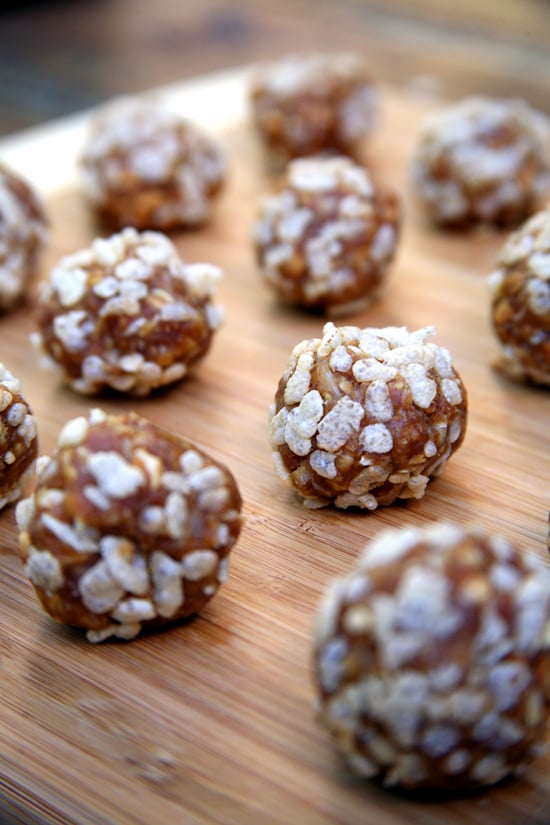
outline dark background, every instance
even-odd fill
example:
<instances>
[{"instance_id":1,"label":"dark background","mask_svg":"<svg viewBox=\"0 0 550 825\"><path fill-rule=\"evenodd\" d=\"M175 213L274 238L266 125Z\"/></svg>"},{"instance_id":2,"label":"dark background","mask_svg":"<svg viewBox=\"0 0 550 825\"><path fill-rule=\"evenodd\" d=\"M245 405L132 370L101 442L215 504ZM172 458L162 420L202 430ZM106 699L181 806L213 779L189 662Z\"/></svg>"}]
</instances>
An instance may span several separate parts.
<instances>
[{"instance_id":1,"label":"dark background","mask_svg":"<svg viewBox=\"0 0 550 825\"><path fill-rule=\"evenodd\" d=\"M438 91L451 98L468 93L523 96L541 109L550 110L550 2L544 0L464 0L458 3L437 0L248 0L57 0L27 2L0 2L0 136L98 103L116 94L137 91L204 73L301 50L355 49L363 55L377 80L404 86L411 84L426 91Z\"/></svg>"}]
</instances>

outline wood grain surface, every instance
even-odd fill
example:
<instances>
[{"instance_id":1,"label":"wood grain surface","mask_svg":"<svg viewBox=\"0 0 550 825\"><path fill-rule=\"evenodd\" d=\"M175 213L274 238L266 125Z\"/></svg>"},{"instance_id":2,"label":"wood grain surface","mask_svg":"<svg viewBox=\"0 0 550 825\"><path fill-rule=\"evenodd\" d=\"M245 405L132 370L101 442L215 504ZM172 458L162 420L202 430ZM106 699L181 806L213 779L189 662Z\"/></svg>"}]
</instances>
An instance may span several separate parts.
<instances>
[{"instance_id":1,"label":"wood grain surface","mask_svg":"<svg viewBox=\"0 0 550 825\"><path fill-rule=\"evenodd\" d=\"M366 541L387 525L423 525L439 517L483 525L544 556L550 473L549 393L503 379L491 366L497 350L490 327L486 280L505 235L488 230L448 235L432 228L417 208L408 183L408 160L426 104L386 88L382 89L383 122L365 158L377 179L398 189L405 202L405 229L384 297L369 310L346 318L346 322L366 326L435 324L438 343L448 347L469 391L470 413L466 441L422 499L364 514L333 510L307 511L274 474L267 439L267 410L294 343L320 333L323 319L281 307L257 275L248 235L259 196L270 189L261 154L246 113L246 75L218 79L219 129L230 157L230 178L209 226L174 236L183 258L218 263L226 272L218 294L228 316L206 360L184 382L150 399L82 398L64 388L52 374L41 369L27 339L34 327L33 300L0 320L0 357L19 378L38 421L42 452L51 452L63 422L95 405L112 412L132 409L190 438L233 471L244 498L245 525L233 553L230 579L199 617L179 626L126 643L88 644L80 633L58 625L41 611L18 558L13 508L0 513L0 822L5 823L83 825L329 825L543 825L550 820L550 757L540 757L525 776L480 794L443 800L416 799L387 791L349 775L315 717L311 669L311 630L315 609L329 579L350 569ZM0 144L0 155L26 168L55 163L63 189L44 185L52 239L40 272L44 276L60 256L90 243L97 231L72 172L78 140L66 151L67 135L82 135L81 122L55 126L13 142ZM216 113L205 82L192 114L215 127ZM238 122L224 118L228 103Z\"/></svg>"}]
</instances>

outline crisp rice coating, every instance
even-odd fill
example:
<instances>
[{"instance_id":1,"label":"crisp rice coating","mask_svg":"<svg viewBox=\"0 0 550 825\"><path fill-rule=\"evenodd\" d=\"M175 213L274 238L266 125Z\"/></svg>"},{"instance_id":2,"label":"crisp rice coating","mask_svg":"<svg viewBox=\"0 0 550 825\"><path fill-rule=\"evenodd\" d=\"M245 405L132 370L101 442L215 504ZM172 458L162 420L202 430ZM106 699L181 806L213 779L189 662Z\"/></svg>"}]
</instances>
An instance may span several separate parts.
<instances>
[{"instance_id":1,"label":"crisp rice coating","mask_svg":"<svg viewBox=\"0 0 550 825\"><path fill-rule=\"evenodd\" d=\"M314 649L316 691L320 702L320 718L334 737L334 742L354 771L390 786L455 790L494 784L510 774L520 773L542 751L550 705L550 570L533 554L518 552L506 539L452 524L437 523L428 527L385 530L369 543L355 569L346 577L332 582L318 612Z\"/></svg>"},{"instance_id":2,"label":"crisp rice coating","mask_svg":"<svg viewBox=\"0 0 550 825\"><path fill-rule=\"evenodd\" d=\"M439 111L426 120L419 136L412 163L413 180L419 196L431 217L439 224L460 227L475 223L515 225L536 209L539 201L550 184L550 120L521 100L494 99L483 97L470 97Z\"/></svg>"},{"instance_id":3,"label":"crisp rice coating","mask_svg":"<svg viewBox=\"0 0 550 825\"><path fill-rule=\"evenodd\" d=\"M38 452L38 439L36 422L28 403L22 394L20 383L3 364L0 364L0 509L18 500L25 494L34 474L36 457Z\"/></svg>"},{"instance_id":4,"label":"crisp rice coating","mask_svg":"<svg viewBox=\"0 0 550 825\"><path fill-rule=\"evenodd\" d=\"M132 226L139 229L166 230L200 224L210 217L214 200L224 183L226 172L225 157L220 145L199 127L168 107L160 98L118 98L103 109L94 119L81 161L84 191L94 209L107 224L116 229Z\"/></svg>"},{"instance_id":5,"label":"crisp rice coating","mask_svg":"<svg viewBox=\"0 0 550 825\"><path fill-rule=\"evenodd\" d=\"M88 415L69 420L61 432L54 457L40 459L37 487L32 496L19 502L16 512L20 549L27 573L46 611L59 621L87 630L87 638L94 643L112 637L132 639L145 627L154 627L195 614L209 601L228 576L229 552L239 536L241 524L241 498L234 478L228 470L181 436L167 432L134 413L110 417L97 408Z\"/></svg>"},{"instance_id":6,"label":"crisp rice coating","mask_svg":"<svg viewBox=\"0 0 550 825\"><path fill-rule=\"evenodd\" d=\"M139 233L134 229L128 228L107 239L96 239L90 247L60 260L43 286L38 309L38 331L34 338L36 345L46 353L73 389L84 394L96 394L107 388L135 395L145 395L157 388L178 381L187 373L189 366L204 357L223 318L223 311L211 301L222 271L208 263L184 264L168 237L156 232Z\"/></svg>"},{"instance_id":7,"label":"crisp rice coating","mask_svg":"<svg viewBox=\"0 0 550 825\"><path fill-rule=\"evenodd\" d=\"M30 185L12 171L0 164L0 311L7 311L23 297L30 281L35 273L40 257L48 237L48 223L43 206L37 194Z\"/></svg>"},{"instance_id":8,"label":"crisp rice coating","mask_svg":"<svg viewBox=\"0 0 550 825\"><path fill-rule=\"evenodd\" d=\"M550 208L536 214L526 221L520 229L511 234L501 250L496 269L489 278L491 293L491 316L494 331L501 345L501 356L497 366L514 378L527 379L542 385L550 385Z\"/></svg>"},{"instance_id":9,"label":"crisp rice coating","mask_svg":"<svg viewBox=\"0 0 550 825\"><path fill-rule=\"evenodd\" d=\"M303 341L294 348L287 368L280 381L270 413L270 438L275 466L282 478L300 494L306 507L317 508L333 503L338 508L357 507L372 510L400 499L421 498L431 477L440 473L447 460L461 445L466 432L467 396L462 380L454 368L449 351L425 340L435 332L431 327L412 332L403 327L373 328L337 327L330 321L324 326L323 337Z\"/></svg>"},{"instance_id":10,"label":"crisp rice coating","mask_svg":"<svg viewBox=\"0 0 550 825\"><path fill-rule=\"evenodd\" d=\"M326 152L334 152L357 156L363 140L369 136L376 126L378 109L376 91L363 62L357 55L350 53L325 54L317 53L309 55L292 55L257 68L251 84L251 101L255 124L274 165L281 165L290 159Z\"/></svg>"},{"instance_id":11,"label":"crisp rice coating","mask_svg":"<svg viewBox=\"0 0 550 825\"><path fill-rule=\"evenodd\" d=\"M284 301L310 309L321 309L339 315L370 303L380 295L385 273L395 254L399 235L401 210L399 198L393 193L374 186L366 170L346 157L298 159L290 163L279 191L265 198L259 207L253 230L253 239L259 266L266 281Z\"/></svg>"}]
</instances>

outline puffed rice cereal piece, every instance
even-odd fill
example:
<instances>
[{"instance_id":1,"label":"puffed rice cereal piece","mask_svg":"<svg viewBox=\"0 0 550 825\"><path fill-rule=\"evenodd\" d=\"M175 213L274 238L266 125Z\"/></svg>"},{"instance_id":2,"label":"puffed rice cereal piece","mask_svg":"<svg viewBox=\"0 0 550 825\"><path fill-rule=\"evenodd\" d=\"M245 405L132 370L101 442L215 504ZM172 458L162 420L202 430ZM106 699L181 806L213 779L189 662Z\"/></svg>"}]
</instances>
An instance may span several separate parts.
<instances>
[{"instance_id":1,"label":"puffed rice cereal piece","mask_svg":"<svg viewBox=\"0 0 550 825\"><path fill-rule=\"evenodd\" d=\"M0 509L18 500L25 494L34 475L36 458L38 451L38 439L36 422L28 403L22 394L20 381L2 364L0 364Z\"/></svg>"},{"instance_id":2,"label":"puffed rice cereal piece","mask_svg":"<svg viewBox=\"0 0 550 825\"><path fill-rule=\"evenodd\" d=\"M374 131L378 117L377 95L371 79L360 57L351 53L324 54L316 53L309 55L292 55L258 68L254 75L251 86L251 101L255 124L275 166L286 163L291 158L327 152L334 152L357 156L362 142Z\"/></svg>"},{"instance_id":3,"label":"puffed rice cereal piece","mask_svg":"<svg viewBox=\"0 0 550 825\"><path fill-rule=\"evenodd\" d=\"M133 226L138 229L154 229L164 231L179 227L190 227L203 223L210 217L214 200L225 182L226 162L221 145L198 126L171 109L159 98L129 98L113 100L94 118L81 160L84 192L93 208L108 225L115 229Z\"/></svg>"},{"instance_id":4,"label":"puffed rice cereal piece","mask_svg":"<svg viewBox=\"0 0 550 825\"><path fill-rule=\"evenodd\" d=\"M317 508L332 504L339 508L357 507L372 510L400 499L422 499L430 479L440 473L448 459L461 445L465 436L467 415L467 392L454 366L448 350L426 340L436 332L431 326L410 333L405 327L361 328L350 326L337 327L330 321L323 329L323 337L303 341L294 348L286 370L280 381L270 413L270 439L275 467L283 480L297 491L307 508Z\"/></svg>"},{"instance_id":5,"label":"puffed rice cereal piece","mask_svg":"<svg viewBox=\"0 0 550 825\"><path fill-rule=\"evenodd\" d=\"M265 198L259 207L253 230L253 237L258 263L266 281L285 302L307 308L341 314L363 307L376 299L382 290L385 273L395 254L399 235L401 208L397 195L374 185L365 169L342 156L330 158L312 158L295 160L290 163L279 191Z\"/></svg>"},{"instance_id":6,"label":"puffed rice cereal piece","mask_svg":"<svg viewBox=\"0 0 550 825\"><path fill-rule=\"evenodd\" d=\"M153 628L196 614L211 599L228 576L229 552L239 536L241 524L241 497L231 472L183 437L163 430L135 413L113 416L94 408L87 417L81 416L68 421L61 431L54 457L40 459L37 485L34 494L18 503L16 514L19 531L19 543L25 569L45 610L56 620L87 631L88 641L99 642L110 637L132 639L144 628Z\"/></svg>"},{"instance_id":7,"label":"puffed rice cereal piece","mask_svg":"<svg viewBox=\"0 0 550 825\"><path fill-rule=\"evenodd\" d=\"M516 225L538 207L541 198L550 185L550 120L521 100L494 99L483 97L470 97L437 112L427 119L418 138L412 163L413 183L429 214L438 224L460 227L476 223L503 225Z\"/></svg>"},{"instance_id":8,"label":"puffed rice cereal piece","mask_svg":"<svg viewBox=\"0 0 550 825\"><path fill-rule=\"evenodd\" d=\"M181 380L191 365L204 357L223 318L222 309L213 303L215 287L221 275L219 268L207 263L186 264L179 258L176 248L165 235L154 232L139 233L131 227L106 239L96 239L90 247L61 259L43 286L38 308L38 330L33 339L76 392L95 395L107 388L134 395L145 395L157 388Z\"/></svg>"},{"instance_id":9,"label":"puffed rice cereal piece","mask_svg":"<svg viewBox=\"0 0 550 825\"><path fill-rule=\"evenodd\" d=\"M511 234L501 250L496 269L489 277L491 293L491 317L494 331L501 345L501 354L497 367L517 379L528 379L541 385L550 385L550 208L531 217L515 232Z\"/></svg>"},{"instance_id":10,"label":"puffed rice cereal piece","mask_svg":"<svg viewBox=\"0 0 550 825\"><path fill-rule=\"evenodd\" d=\"M360 775L407 789L429 788L451 791L491 785L510 775L522 773L533 758L542 752L550 706L550 571L534 553L520 553L506 538L448 523L436 523L422 529L413 527L385 530L368 543L359 562L348 576L332 581L318 611L314 647L315 690L319 700L320 717L349 767Z\"/></svg>"},{"instance_id":11,"label":"puffed rice cereal piece","mask_svg":"<svg viewBox=\"0 0 550 825\"><path fill-rule=\"evenodd\" d=\"M42 202L34 189L15 172L0 163L0 311L8 311L24 296L30 281L34 275L48 236L48 223Z\"/></svg>"}]
</instances>

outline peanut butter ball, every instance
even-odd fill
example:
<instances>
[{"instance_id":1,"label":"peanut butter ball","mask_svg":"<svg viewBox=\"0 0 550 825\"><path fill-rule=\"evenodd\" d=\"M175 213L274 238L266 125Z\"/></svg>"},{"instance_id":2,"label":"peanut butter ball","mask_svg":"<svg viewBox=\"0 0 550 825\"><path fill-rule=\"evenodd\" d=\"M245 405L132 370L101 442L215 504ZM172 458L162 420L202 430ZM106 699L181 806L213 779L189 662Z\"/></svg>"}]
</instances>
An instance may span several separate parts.
<instances>
[{"instance_id":1,"label":"peanut butter ball","mask_svg":"<svg viewBox=\"0 0 550 825\"><path fill-rule=\"evenodd\" d=\"M45 610L58 621L86 630L90 642L99 642L110 637L132 639L144 628L153 628L187 617L202 609L228 577L229 552L239 536L241 521L241 498L235 481L229 470L183 437L164 430L134 413L112 416L96 408L87 415L69 420L61 430L55 455L39 459L37 487L31 496L19 502L16 512L20 547L27 573Z\"/></svg>"},{"instance_id":2,"label":"peanut butter ball","mask_svg":"<svg viewBox=\"0 0 550 825\"><path fill-rule=\"evenodd\" d=\"M497 366L512 377L518 379L526 379L542 385L550 385L550 208L531 217L515 232L511 234L501 250L497 263L497 267L489 279L491 294L491 317L493 328L501 346L501 355Z\"/></svg>"},{"instance_id":3,"label":"peanut butter ball","mask_svg":"<svg viewBox=\"0 0 550 825\"><path fill-rule=\"evenodd\" d=\"M224 154L219 143L195 124L172 109L158 97L130 98L115 99L96 115L92 123L81 161L84 192L91 206L102 220L113 229L122 229L128 226L162 231L199 225L209 219L215 199L225 181L226 165Z\"/></svg>"},{"instance_id":4,"label":"peanut butter ball","mask_svg":"<svg viewBox=\"0 0 550 825\"><path fill-rule=\"evenodd\" d=\"M106 239L98 238L89 247L61 259L43 284L38 309L35 343L73 390L91 396L107 389L143 397L156 389L182 379L191 367L205 356L223 319L223 310L213 302L216 285L222 274L218 267L208 263L184 263L169 238L158 232L138 232L131 227Z\"/></svg>"},{"instance_id":5,"label":"peanut butter ball","mask_svg":"<svg viewBox=\"0 0 550 825\"><path fill-rule=\"evenodd\" d=\"M31 280L35 273L48 236L48 224L43 204L34 188L13 171L0 163L0 312L8 311L23 298Z\"/></svg>"},{"instance_id":6,"label":"peanut butter ball","mask_svg":"<svg viewBox=\"0 0 550 825\"><path fill-rule=\"evenodd\" d=\"M294 348L286 370L279 383L270 414L270 439L275 467L283 480L298 492L307 508L317 508L332 504L339 508L355 507L371 510L399 499L422 498L430 479L440 473L450 457L461 445L466 432L467 396L463 382L454 367L448 350L429 341L435 330L427 327L410 333L406 327L362 328L351 326L337 327L331 321L325 325L322 337L302 341Z\"/></svg>"},{"instance_id":7,"label":"peanut butter ball","mask_svg":"<svg viewBox=\"0 0 550 825\"><path fill-rule=\"evenodd\" d=\"M329 54L316 53L291 55L259 67L254 74L251 89L251 100L255 124L274 167L282 167L289 159L323 153L341 153L356 157L363 141L369 137L376 125L378 109L375 87L361 58L354 53L341 53Z\"/></svg>"},{"instance_id":8,"label":"peanut butter ball","mask_svg":"<svg viewBox=\"0 0 550 825\"><path fill-rule=\"evenodd\" d=\"M290 163L278 191L264 198L259 207L253 233L256 256L265 281L283 301L306 309L341 315L367 306L378 298L384 286L386 272L396 253L401 221L401 207L398 195L373 184L365 168L344 157L299 159Z\"/></svg>"},{"instance_id":9,"label":"peanut butter ball","mask_svg":"<svg viewBox=\"0 0 550 825\"><path fill-rule=\"evenodd\" d=\"M0 363L0 509L18 500L25 494L34 474L36 457L38 452L38 438L36 421L27 401L22 393L20 382L4 365Z\"/></svg>"},{"instance_id":10,"label":"peanut butter ball","mask_svg":"<svg viewBox=\"0 0 550 825\"><path fill-rule=\"evenodd\" d=\"M550 186L550 120L523 101L482 97L470 97L442 109L426 119L416 145L412 163L412 173L417 192L429 215L435 222L445 226L464 227L477 223L514 226L518 224L538 207L541 198Z\"/></svg>"},{"instance_id":11,"label":"peanut butter ball","mask_svg":"<svg viewBox=\"0 0 550 825\"><path fill-rule=\"evenodd\" d=\"M383 531L367 545L354 571L330 584L318 612L314 648L314 675L321 719L352 771L388 786L415 790L421 788L455 791L495 784L509 775L520 774L543 749L550 704L550 571L536 555L518 551L506 538L448 523L436 523L424 528L413 527Z\"/></svg>"}]
</instances>

